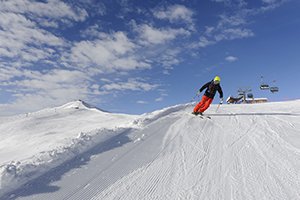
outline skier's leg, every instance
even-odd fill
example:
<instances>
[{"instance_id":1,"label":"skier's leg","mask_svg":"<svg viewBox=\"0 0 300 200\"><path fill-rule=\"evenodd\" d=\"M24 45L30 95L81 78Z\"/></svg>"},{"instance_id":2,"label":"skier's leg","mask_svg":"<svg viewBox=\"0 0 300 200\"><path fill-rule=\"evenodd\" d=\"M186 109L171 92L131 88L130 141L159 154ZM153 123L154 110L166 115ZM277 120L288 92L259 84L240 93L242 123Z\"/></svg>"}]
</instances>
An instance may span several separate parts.
<instances>
[{"instance_id":1,"label":"skier's leg","mask_svg":"<svg viewBox=\"0 0 300 200\"><path fill-rule=\"evenodd\" d=\"M193 112L194 110L194 114L195 113L199 112L200 109L202 109L200 108L204 106L206 100L206 96L204 94L200 102L195 106Z\"/></svg>"},{"instance_id":2,"label":"skier's leg","mask_svg":"<svg viewBox=\"0 0 300 200\"><path fill-rule=\"evenodd\" d=\"M208 110L208 108L212 102L214 100L211 98L207 98L207 99L204 105L202 106L204 107L201 107L199 112L203 113L207 108Z\"/></svg>"}]
</instances>

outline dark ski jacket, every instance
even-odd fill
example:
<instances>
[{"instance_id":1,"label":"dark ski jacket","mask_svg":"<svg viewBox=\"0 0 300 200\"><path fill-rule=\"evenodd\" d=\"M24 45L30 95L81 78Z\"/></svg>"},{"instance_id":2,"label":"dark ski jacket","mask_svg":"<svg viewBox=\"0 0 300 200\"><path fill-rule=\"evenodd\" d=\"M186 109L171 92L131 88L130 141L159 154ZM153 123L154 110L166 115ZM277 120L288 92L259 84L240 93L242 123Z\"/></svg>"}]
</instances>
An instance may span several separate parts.
<instances>
[{"instance_id":1,"label":"dark ski jacket","mask_svg":"<svg viewBox=\"0 0 300 200\"><path fill-rule=\"evenodd\" d=\"M216 93L216 91L218 91L220 95L220 98L223 98L223 92L221 87L220 84L214 84L214 81L213 80L209 82L202 86L199 91L201 92L206 88L207 88L204 95L208 97L213 99Z\"/></svg>"}]
</instances>

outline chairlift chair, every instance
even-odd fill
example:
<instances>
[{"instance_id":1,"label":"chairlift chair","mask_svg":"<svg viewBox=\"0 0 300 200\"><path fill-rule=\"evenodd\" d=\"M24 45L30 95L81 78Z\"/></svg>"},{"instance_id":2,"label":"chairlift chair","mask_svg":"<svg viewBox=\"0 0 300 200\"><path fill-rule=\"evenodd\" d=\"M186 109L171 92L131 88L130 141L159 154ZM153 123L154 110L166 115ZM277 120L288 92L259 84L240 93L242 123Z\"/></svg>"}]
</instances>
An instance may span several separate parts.
<instances>
[{"instance_id":1,"label":"chairlift chair","mask_svg":"<svg viewBox=\"0 0 300 200\"><path fill-rule=\"evenodd\" d=\"M271 86L273 87L270 87L270 91L273 93L280 91L279 90L279 88L275 86ZM277 80L273 80L273 85L275 85L276 81Z\"/></svg>"},{"instance_id":2,"label":"chairlift chair","mask_svg":"<svg viewBox=\"0 0 300 200\"><path fill-rule=\"evenodd\" d=\"M263 90L269 90L269 88L270 88L268 84L264 83L263 78L263 76L261 76L261 82L260 89Z\"/></svg>"},{"instance_id":3,"label":"chairlift chair","mask_svg":"<svg viewBox=\"0 0 300 200\"><path fill-rule=\"evenodd\" d=\"M261 90L269 90L269 88L270 88L268 84L261 84L260 87Z\"/></svg>"},{"instance_id":4,"label":"chairlift chair","mask_svg":"<svg viewBox=\"0 0 300 200\"><path fill-rule=\"evenodd\" d=\"M279 90L279 88L277 87L270 87L270 91L273 93L280 91Z\"/></svg>"}]
</instances>

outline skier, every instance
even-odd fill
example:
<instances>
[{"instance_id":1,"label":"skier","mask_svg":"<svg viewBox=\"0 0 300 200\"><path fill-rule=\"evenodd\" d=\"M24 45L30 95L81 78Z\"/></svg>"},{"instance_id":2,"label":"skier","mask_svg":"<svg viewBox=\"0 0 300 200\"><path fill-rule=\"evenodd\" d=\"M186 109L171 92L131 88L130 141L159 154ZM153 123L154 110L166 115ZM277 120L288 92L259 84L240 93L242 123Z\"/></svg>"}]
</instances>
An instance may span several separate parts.
<instances>
[{"instance_id":1,"label":"skier","mask_svg":"<svg viewBox=\"0 0 300 200\"><path fill-rule=\"evenodd\" d=\"M205 89L206 89L205 93L202 98L202 100L195 106L193 111L192 114L196 115L200 114L201 116L205 110L209 107L213 100L216 93L216 91L218 91L220 96L220 104L224 103L223 102L223 93L222 89L220 85L220 80L221 80L219 76L216 76L213 80L207 83L201 87L198 93L199 94Z\"/></svg>"}]
</instances>

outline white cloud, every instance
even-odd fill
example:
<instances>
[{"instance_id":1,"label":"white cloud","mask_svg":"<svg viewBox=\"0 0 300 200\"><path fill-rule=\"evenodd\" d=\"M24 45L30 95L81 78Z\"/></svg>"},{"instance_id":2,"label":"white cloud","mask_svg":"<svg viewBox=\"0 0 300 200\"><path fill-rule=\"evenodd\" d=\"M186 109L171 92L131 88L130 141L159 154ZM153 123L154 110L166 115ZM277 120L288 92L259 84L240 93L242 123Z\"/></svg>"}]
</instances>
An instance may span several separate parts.
<instances>
[{"instance_id":1,"label":"white cloud","mask_svg":"<svg viewBox=\"0 0 300 200\"><path fill-rule=\"evenodd\" d=\"M248 8L248 3L244 0L210 0L218 3L223 3L227 9L223 14L219 15L219 20L215 26L207 26L203 34L201 35L200 40L195 46L195 44L192 46L199 47L205 47L209 45L214 44L226 40L231 40L247 38L252 37L255 35L253 31L246 27L249 23L250 18L262 13L269 11L278 7L288 0L261 0L261 5L257 7Z\"/></svg>"},{"instance_id":2,"label":"white cloud","mask_svg":"<svg viewBox=\"0 0 300 200\"><path fill-rule=\"evenodd\" d=\"M182 21L188 23L193 23L193 11L182 5L175 4L177 5L172 5L166 8L161 8L153 12L154 16L159 19L166 19L170 21L171 22L178 22Z\"/></svg>"},{"instance_id":3,"label":"white cloud","mask_svg":"<svg viewBox=\"0 0 300 200\"><path fill-rule=\"evenodd\" d=\"M197 47L203 47L203 48L217 43L226 40L231 40L247 38L255 36L252 30L244 28L229 28L227 29L219 30L209 34L209 36L201 36L199 40L198 44L194 45Z\"/></svg>"},{"instance_id":4,"label":"white cloud","mask_svg":"<svg viewBox=\"0 0 300 200\"><path fill-rule=\"evenodd\" d=\"M99 16L103 16L107 14L107 9L103 1L95 0L75 0L77 1L72 1L71 0L73 8L75 6L78 8L76 9L80 8L83 9L88 10L88 16L91 17Z\"/></svg>"},{"instance_id":5,"label":"white cloud","mask_svg":"<svg viewBox=\"0 0 300 200\"><path fill-rule=\"evenodd\" d=\"M250 14L254 15L257 14L263 13L274 9L280 6L284 3L290 0L262 0L262 1L264 5L265 6L259 7L261 8L251 10Z\"/></svg>"},{"instance_id":6,"label":"white cloud","mask_svg":"<svg viewBox=\"0 0 300 200\"><path fill-rule=\"evenodd\" d=\"M219 34L215 36L215 39L218 43L218 41L227 40L232 40L237 39L246 38L254 36L254 34L251 29L234 28L228 28L230 29L221 30L223 31Z\"/></svg>"},{"instance_id":7,"label":"white cloud","mask_svg":"<svg viewBox=\"0 0 300 200\"><path fill-rule=\"evenodd\" d=\"M16 77L18 76L22 76L24 72L24 71L19 70L15 68L6 66L5 64L1 63L0 66L0 80L2 83L2 85L4 81L7 81L11 79L16 76Z\"/></svg>"},{"instance_id":8,"label":"white cloud","mask_svg":"<svg viewBox=\"0 0 300 200\"><path fill-rule=\"evenodd\" d=\"M262 0L263 3L270 4L278 2L278 0Z\"/></svg>"},{"instance_id":9,"label":"white cloud","mask_svg":"<svg viewBox=\"0 0 300 200\"><path fill-rule=\"evenodd\" d=\"M80 31L82 37L89 38L91 37L94 38L92 37L96 38L100 37L102 33L101 30L101 26L98 25L98 24L94 24L96 25L93 25L82 31Z\"/></svg>"},{"instance_id":10,"label":"white cloud","mask_svg":"<svg viewBox=\"0 0 300 200\"><path fill-rule=\"evenodd\" d=\"M229 15L229 16L225 14L220 15L220 19L217 26L218 27L222 28L228 26L236 26L245 25L246 23L246 17L244 12L240 12L235 15Z\"/></svg>"},{"instance_id":11,"label":"white cloud","mask_svg":"<svg viewBox=\"0 0 300 200\"><path fill-rule=\"evenodd\" d=\"M244 0L210 0L213 2L222 3L227 6L230 7L235 7L240 8L245 6L246 4L247 6L247 2Z\"/></svg>"},{"instance_id":12,"label":"white cloud","mask_svg":"<svg viewBox=\"0 0 300 200\"><path fill-rule=\"evenodd\" d=\"M100 88L105 91L111 91L115 90L116 91L124 91L128 90L133 91L150 91L155 89L159 87L159 85L157 84L153 84L147 83L138 79L130 79L126 82L115 82L107 84L106 84Z\"/></svg>"},{"instance_id":13,"label":"white cloud","mask_svg":"<svg viewBox=\"0 0 300 200\"><path fill-rule=\"evenodd\" d=\"M136 102L139 104L148 104L148 102L147 101L139 100Z\"/></svg>"},{"instance_id":14,"label":"white cloud","mask_svg":"<svg viewBox=\"0 0 300 200\"><path fill-rule=\"evenodd\" d=\"M55 69L43 72L26 70L19 69L9 70L8 69L4 70L0 70L6 72L6 76L0 77L3 81L2 87L12 88L16 88L18 89L7 90L10 91L15 99L13 102L0 105L0 110L1 114L11 114L36 110L52 105L52 106L62 104L75 99L86 99L92 96L101 94L99 91L100 86L96 84L92 84L93 82L89 76L83 72L72 70Z\"/></svg>"},{"instance_id":15,"label":"white cloud","mask_svg":"<svg viewBox=\"0 0 300 200\"><path fill-rule=\"evenodd\" d=\"M227 40L243 39L244 38L252 37L254 36L254 32L250 29L246 28L243 27L247 25L248 24L246 20L250 12L242 9L238 11L233 15L223 14L219 16L220 20L218 21L216 26L209 26L205 27L205 30L203 34L200 38L197 46L200 47L206 47L210 45L215 44L222 41Z\"/></svg>"},{"instance_id":16,"label":"white cloud","mask_svg":"<svg viewBox=\"0 0 300 200\"><path fill-rule=\"evenodd\" d=\"M149 25L145 24L142 25L137 27L137 31L139 32L142 44L162 44L168 41L174 40L177 37L181 35L182 36L189 36L190 34L190 32L182 28L178 29L174 29L170 28L161 29L155 28Z\"/></svg>"},{"instance_id":17,"label":"white cloud","mask_svg":"<svg viewBox=\"0 0 300 200\"><path fill-rule=\"evenodd\" d=\"M49 71L42 73L44 72L25 70L20 70L12 76L4 83L8 86L18 86L20 91L34 92L39 91L46 91L50 92L60 88L69 87L73 85L85 85L87 80L88 80L88 76L84 73L79 71L75 71L54 69Z\"/></svg>"},{"instance_id":18,"label":"white cloud","mask_svg":"<svg viewBox=\"0 0 300 200\"><path fill-rule=\"evenodd\" d=\"M162 73L166 75L170 75L172 70L173 70L175 65L177 65L181 62L182 62L181 56L183 48L184 47L172 47L174 48L169 47L167 48L162 48L160 52L156 52L156 54L157 54L155 58L153 58L153 62L157 64L162 67L163 67L163 71ZM161 53L162 52L164 53Z\"/></svg>"},{"instance_id":19,"label":"white cloud","mask_svg":"<svg viewBox=\"0 0 300 200\"><path fill-rule=\"evenodd\" d=\"M90 68L93 70L98 71L98 73L104 73L113 72L117 70L123 70L125 71L137 69L143 69L151 67L149 64L145 62L138 56L135 53L137 46L128 38L124 32L117 32L110 35L102 33L100 38L90 41L88 40L79 42L74 44L69 53L64 56L63 60L67 62L71 62L71 65L76 66L80 68Z\"/></svg>"},{"instance_id":20,"label":"white cloud","mask_svg":"<svg viewBox=\"0 0 300 200\"><path fill-rule=\"evenodd\" d=\"M205 37L203 36L201 36L199 41L197 45L199 47L203 47L203 48L210 45L215 44L215 41L209 40Z\"/></svg>"},{"instance_id":21,"label":"white cloud","mask_svg":"<svg viewBox=\"0 0 300 200\"><path fill-rule=\"evenodd\" d=\"M69 52L65 53L62 59L70 67L74 66L78 69L85 69L89 71L93 71L95 73L112 73L118 71L126 72L127 71L139 69L147 69L152 68L150 64L154 62L159 63L163 66L169 66L180 63L176 57L181 51L175 48L169 49L168 43L173 40L174 40L179 36L186 36L190 35L190 32L183 29L174 29L168 28L162 29L158 29L146 24L139 25L133 24L134 29L138 34L135 38L131 39L127 37L126 33L122 32L116 32L109 35L109 34L93 31L93 36L96 36L96 39L88 40L84 40L73 44L73 45ZM160 51L162 46L158 47L160 45L164 45L165 50L163 55ZM97 30L98 26L93 26L91 30Z\"/></svg>"},{"instance_id":22,"label":"white cloud","mask_svg":"<svg viewBox=\"0 0 300 200\"><path fill-rule=\"evenodd\" d=\"M85 20L88 15L86 11L83 9L77 8L73 8L67 4L59 0L50 0L46 2L41 2L25 0L11 0L7 1L1 1L0 6L0 11L16 13L23 14L27 14L29 13L35 16L41 17L45 17L54 18L59 20L63 18L68 18L72 20L78 21L82 21Z\"/></svg>"},{"instance_id":23,"label":"white cloud","mask_svg":"<svg viewBox=\"0 0 300 200\"><path fill-rule=\"evenodd\" d=\"M238 60L238 58L233 56L228 56L224 59L229 62L234 62Z\"/></svg>"},{"instance_id":24,"label":"white cloud","mask_svg":"<svg viewBox=\"0 0 300 200\"><path fill-rule=\"evenodd\" d=\"M164 89L158 89L158 90L160 93L160 97L156 98L155 101L156 102L160 102L164 100L166 96L167 98L168 95Z\"/></svg>"},{"instance_id":25,"label":"white cloud","mask_svg":"<svg viewBox=\"0 0 300 200\"><path fill-rule=\"evenodd\" d=\"M3 58L14 58L13 62L22 62L25 66L27 62L30 63L43 60L45 61L52 57L56 54L56 48L61 48L68 44L66 44L65 40L45 30L38 27L37 23L31 20L20 14L11 13L3 12L5 13L0 12L0 53L1 51L0 62Z\"/></svg>"},{"instance_id":26,"label":"white cloud","mask_svg":"<svg viewBox=\"0 0 300 200\"><path fill-rule=\"evenodd\" d=\"M157 98L155 100L156 102L160 102L164 100L164 98L162 97Z\"/></svg>"},{"instance_id":27,"label":"white cloud","mask_svg":"<svg viewBox=\"0 0 300 200\"><path fill-rule=\"evenodd\" d=\"M84 21L88 16L86 10L75 6L72 6L59 0L51 0L42 2L26 0L10 0L8 1L0 1L0 61L3 62L4 60L11 59L9 64L12 66L20 65L17 63L22 63L22 67L33 65L36 62L41 62L49 64L54 64L51 59L57 60L62 52L70 45L68 41L45 28L45 27L58 28L60 23L65 25L63 26L70 26L70 23Z\"/></svg>"},{"instance_id":28,"label":"white cloud","mask_svg":"<svg viewBox=\"0 0 300 200\"><path fill-rule=\"evenodd\" d=\"M206 34L204 35L208 35L208 36L215 31L216 28L214 27L206 26L205 29L206 29L204 33Z\"/></svg>"}]
</instances>

